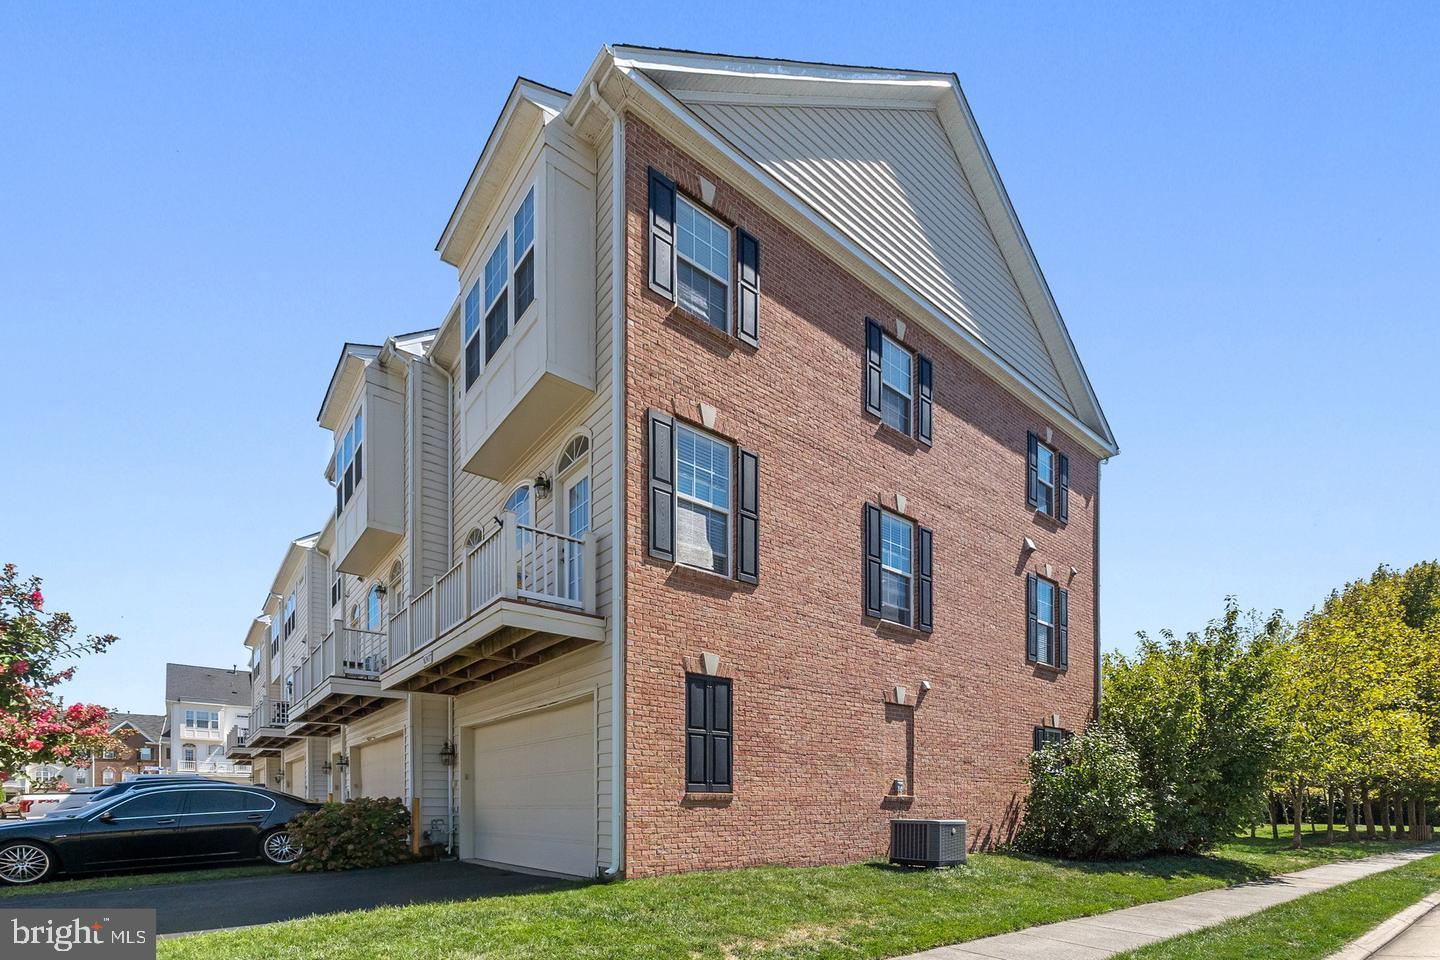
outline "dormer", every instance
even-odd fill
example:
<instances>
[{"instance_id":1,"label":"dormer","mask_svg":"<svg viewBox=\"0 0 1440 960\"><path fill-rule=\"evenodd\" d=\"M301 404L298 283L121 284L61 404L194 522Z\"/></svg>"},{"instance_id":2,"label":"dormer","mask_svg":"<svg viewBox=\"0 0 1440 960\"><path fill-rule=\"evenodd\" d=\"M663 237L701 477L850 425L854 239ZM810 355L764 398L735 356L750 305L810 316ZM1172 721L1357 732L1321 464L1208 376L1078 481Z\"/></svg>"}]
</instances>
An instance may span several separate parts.
<instances>
[{"instance_id":1,"label":"dormer","mask_svg":"<svg viewBox=\"0 0 1440 960\"><path fill-rule=\"evenodd\" d=\"M453 370L461 418L461 454L466 472L501 479L538 437L595 389L595 159L592 149L576 137L560 116L570 98L559 91L523 80L517 82L437 246L442 259L459 270L460 292L437 341L437 358Z\"/></svg>"},{"instance_id":2,"label":"dormer","mask_svg":"<svg viewBox=\"0 0 1440 960\"><path fill-rule=\"evenodd\" d=\"M325 474L335 487L334 564L339 571L363 577L405 535L404 509L404 361L382 346L348 343L344 347L317 419L334 437L334 449Z\"/></svg>"}]
</instances>

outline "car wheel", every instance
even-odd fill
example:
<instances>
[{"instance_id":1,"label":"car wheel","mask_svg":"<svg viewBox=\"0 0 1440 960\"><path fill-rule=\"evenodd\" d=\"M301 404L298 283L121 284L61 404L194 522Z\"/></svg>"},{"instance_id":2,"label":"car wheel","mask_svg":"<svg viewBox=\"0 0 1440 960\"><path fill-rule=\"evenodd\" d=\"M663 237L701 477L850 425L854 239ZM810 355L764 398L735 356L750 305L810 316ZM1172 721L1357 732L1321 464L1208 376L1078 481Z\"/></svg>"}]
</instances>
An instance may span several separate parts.
<instances>
[{"instance_id":1,"label":"car wheel","mask_svg":"<svg viewBox=\"0 0 1440 960\"><path fill-rule=\"evenodd\" d=\"M37 883L47 878L54 871L55 863L53 855L42 845L25 840L0 847L0 882L12 885L25 885Z\"/></svg>"},{"instance_id":2,"label":"car wheel","mask_svg":"<svg viewBox=\"0 0 1440 960\"><path fill-rule=\"evenodd\" d=\"M301 856L302 849L286 828L280 828L265 835L261 841L262 856L267 862L278 865L288 865L293 863Z\"/></svg>"}]
</instances>

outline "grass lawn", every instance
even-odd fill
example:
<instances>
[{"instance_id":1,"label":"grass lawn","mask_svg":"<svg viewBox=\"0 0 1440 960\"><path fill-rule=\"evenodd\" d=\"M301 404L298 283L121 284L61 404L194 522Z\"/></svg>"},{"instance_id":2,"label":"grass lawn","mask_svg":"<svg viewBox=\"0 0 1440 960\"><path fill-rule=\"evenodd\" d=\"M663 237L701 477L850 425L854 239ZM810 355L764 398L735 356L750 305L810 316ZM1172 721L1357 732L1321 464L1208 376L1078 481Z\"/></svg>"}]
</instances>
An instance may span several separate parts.
<instances>
[{"instance_id":1,"label":"grass lawn","mask_svg":"<svg viewBox=\"0 0 1440 960\"><path fill-rule=\"evenodd\" d=\"M1065 863L1007 854L974 855L966 867L944 871L896 870L879 863L817 868L760 868L644 879L455 903L381 909L162 941L158 951L163 960L220 960L269 956L290 960L346 960L381 956L403 960L626 958L807 958L879 958L1214 888L1334 860L1372 855L1404 844L1357 844L1289 851L1282 840L1240 838L1207 857L1165 857L1124 864Z\"/></svg>"},{"instance_id":2,"label":"grass lawn","mask_svg":"<svg viewBox=\"0 0 1440 960\"><path fill-rule=\"evenodd\" d=\"M1379 874L1299 898L1246 917L1121 955L1125 960L1265 960L1281 956L1289 960L1321 960L1440 887L1440 854Z\"/></svg>"},{"instance_id":3,"label":"grass lawn","mask_svg":"<svg viewBox=\"0 0 1440 960\"><path fill-rule=\"evenodd\" d=\"M205 881L288 873L288 868L268 865L248 865L202 869L171 870L119 875L101 875L49 882L34 886L0 886L0 899L23 896L53 896L67 893L113 889L133 889L141 887L180 883L193 884Z\"/></svg>"}]
</instances>

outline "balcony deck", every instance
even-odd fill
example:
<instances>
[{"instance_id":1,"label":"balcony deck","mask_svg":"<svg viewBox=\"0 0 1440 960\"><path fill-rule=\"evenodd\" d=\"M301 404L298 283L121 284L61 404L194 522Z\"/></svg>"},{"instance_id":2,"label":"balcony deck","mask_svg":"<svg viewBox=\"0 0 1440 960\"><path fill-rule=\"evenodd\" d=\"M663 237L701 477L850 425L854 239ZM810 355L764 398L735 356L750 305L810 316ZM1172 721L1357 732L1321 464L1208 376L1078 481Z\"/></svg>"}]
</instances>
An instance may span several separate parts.
<instances>
[{"instance_id":1,"label":"balcony deck","mask_svg":"<svg viewBox=\"0 0 1440 960\"><path fill-rule=\"evenodd\" d=\"M378 679L390 660L386 634L348 627L336 620L332 630L317 648L306 657L292 675L292 702L287 733L291 736L309 736L327 732L331 727L358 719L404 696L403 692L382 690Z\"/></svg>"},{"instance_id":2,"label":"balcony deck","mask_svg":"<svg viewBox=\"0 0 1440 960\"><path fill-rule=\"evenodd\" d=\"M245 747L250 757L276 756L290 739L285 730L289 722L290 704L288 700L267 698L260 699L251 715L247 732Z\"/></svg>"},{"instance_id":3,"label":"balcony deck","mask_svg":"<svg viewBox=\"0 0 1440 960\"><path fill-rule=\"evenodd\" d=\"M380 677L380 687L389 690L457 695L593 643L605 641L605 619L596 612L596 550L593 532L578 539L520 524L507 511L498 529L466 553L460 562L392 618L387 631L389 664Z\"/></svg>"},{"instance_id":4,"label":"balcony deck","mask_svg":"<svg viewBox=\"0 0 1440 960\"><path fill-rule=\"evenodd\" d=\"M232 725L227 734L224 755L227 760L247 760L254 755L247 745L249 734L249 717L243 717L239 723Z\"/></svg>"}]
</instances>

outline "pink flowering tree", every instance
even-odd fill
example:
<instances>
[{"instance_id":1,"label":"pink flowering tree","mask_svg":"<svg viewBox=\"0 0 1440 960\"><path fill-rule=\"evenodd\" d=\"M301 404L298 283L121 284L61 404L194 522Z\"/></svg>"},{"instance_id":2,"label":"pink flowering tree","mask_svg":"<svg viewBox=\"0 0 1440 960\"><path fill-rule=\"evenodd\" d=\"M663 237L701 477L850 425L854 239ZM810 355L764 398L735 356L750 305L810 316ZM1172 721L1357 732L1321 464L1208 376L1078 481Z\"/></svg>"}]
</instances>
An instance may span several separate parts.
<instances>
[{"instance_id":1,"label":"pink flowering tree","mask_svg":"<svg viewBox=\"0 0 1440 960\"><path fill-rule=\"evenodd\" d=\"M66 705L54 692L56 686L72 677L76 666L63 664L86 655L101 653L118 639L112 635L77 637L77 630L69 613L45 611L40 577L21 578L15 564L6 564L0 574L0 773L17 772L29 763L76 763L93 752L118 746L108 734L108 715L104 707L82 704Z\"/></svg>"}]
</instances>

